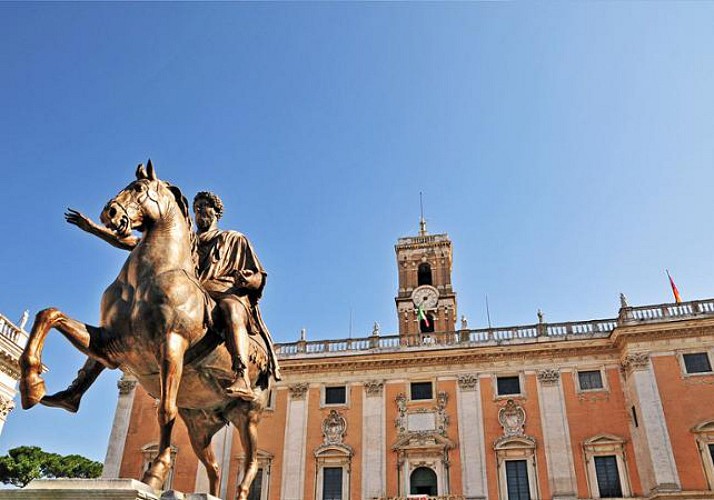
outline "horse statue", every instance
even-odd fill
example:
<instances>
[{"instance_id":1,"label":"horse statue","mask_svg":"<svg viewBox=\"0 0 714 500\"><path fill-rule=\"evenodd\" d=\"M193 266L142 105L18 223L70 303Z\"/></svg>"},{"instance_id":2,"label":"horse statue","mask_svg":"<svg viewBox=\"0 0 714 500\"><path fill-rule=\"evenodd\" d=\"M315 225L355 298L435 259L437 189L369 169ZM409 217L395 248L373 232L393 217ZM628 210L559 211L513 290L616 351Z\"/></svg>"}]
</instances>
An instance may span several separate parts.
<instances>
[{"instance_id":1,"label":"horse statue","mask_svg":"<svg viewBox=\"0 0 714 500\"><path fill-rule=\"evenodd\" d=\"M129 255L117 278L104 292L101 303L100 326L93 326L71 318L56 308L44 309L37 314L25 349L20 358L21 377L20 386L22 407L27 410L43 400L46 393L42 372L41 354L47 334L54 327L78 349L108 368L117 368L134 376L148 393L159 400L158 415L160 438L158 455L141 480L156 490L160 490L171 468L171 439L173 426L179 414L187 426L192 448L207 470L211 495L218 495L220 470L211 446L211 437L230 421L237 429L247 458L237 496L238 500L246 500L250 486L257 472L257 426L268 399L272 382L267 341L259 335L250 335L250 353L247 371L254 399L246 400L231 397L225 390L235 378L230 355L220 335L209 327L215 304L198 282L194 261L194 243L188 202L179 189L159 179L150 161L146 167L139 165L135 180L107 203L101 214L101 220L106 227L120 235L129 236L133 230L143 232L142 238Z\"/></svg>"}]
</instances>

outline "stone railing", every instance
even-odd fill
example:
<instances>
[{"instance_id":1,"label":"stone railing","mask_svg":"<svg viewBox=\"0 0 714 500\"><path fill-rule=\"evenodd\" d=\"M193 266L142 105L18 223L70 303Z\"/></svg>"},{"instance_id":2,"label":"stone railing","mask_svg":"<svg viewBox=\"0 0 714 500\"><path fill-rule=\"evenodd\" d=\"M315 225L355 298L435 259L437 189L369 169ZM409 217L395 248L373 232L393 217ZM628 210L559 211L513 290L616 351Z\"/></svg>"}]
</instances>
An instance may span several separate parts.
<instances>
[{"instance_id":1,"label":"stone railing","mask_svg":"<svg viewBox=\"0 0 714 500\"><path fill-rule=\"evenodd\" d=\"M381 497L372 500L464 500L465 497L461 495L444 495L438 496L416 495L411 495L407 497Z\"/></svg>"},{"instance_id":2,"label":"stone railing","mask_svg":"<svg viewBox=\"0 0 714 500\"><path fill-rule=\"evenodd\" d=\"M406 349L420 349L495 345L503 343L540 342L574 340L586 338L607 338L617 326L645 323L653 323L705 317L714 317L714 298L683 303L621 308L619 318L584 321L580 322L546 323L508 327L500 327L481 329L465 329L456 331L402 335L373 335L365 338L304 341L276 344L276 350L281 358L300 356L328 356L334 354L344 355L378 351L390 351Z\"/></svg>"},{"instance_id":3,"label":"stone railing","mask_svg":"<svg viewBox=\"0 0 714 500\"><path fill-rule=\"evenodd\" d=\"M28 334L18 327L4 315L0 314L0 337L5 339L22 348L26 345L28 338Z\"/></svg>"}]
</instances>

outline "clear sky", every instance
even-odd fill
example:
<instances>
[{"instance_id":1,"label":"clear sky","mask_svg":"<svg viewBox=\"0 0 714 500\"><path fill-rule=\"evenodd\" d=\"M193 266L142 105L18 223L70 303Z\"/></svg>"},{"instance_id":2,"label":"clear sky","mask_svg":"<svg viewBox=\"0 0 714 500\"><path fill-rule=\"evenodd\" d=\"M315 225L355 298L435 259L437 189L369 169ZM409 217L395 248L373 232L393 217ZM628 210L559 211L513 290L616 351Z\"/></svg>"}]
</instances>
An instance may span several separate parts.
<instances>
[{"instance_id":1,"label":"clear sky","mask_svg":"<svg viewBox=\"0 0 714 500\"><path fill-rule=\"evenodd\" d=\"M532 324L540 307L548 322L615 317L621 290L634 305L671 301L664 270L669 267L685 299L714 297L713 237L710 222L714 208L714 4L702 2L482 3L0 3L0 206L4 214L2 225L0 311L13 319L52 305L87 323L97 324L100 294L117 274L126 254L64 223L64 208L74 207L97 219L103 204L131 180L136 165L151 156L160 176L181 187L190 198L198 190L216 190L227 207L221 226L247 233L270 276L261 309L277 341L294 341L305 326L310 339L348 337L352 313L352 336L366 336L376 320L385 334L396 332L396 269L393 245L398 237L417 233L421 190L430 232L447 232L454 241L454 282L460 314L466 314L472 327L485 326L484 294L488 293L494 325ZM117 372L104 373L76 416L54 409L14 410L0 439L0 452L22 444L38 444L52 451L103 459L117 397ZM59 334L52 334L44 355L51 392L69 384L83 360Z\"/></svg>"}]
</instances>

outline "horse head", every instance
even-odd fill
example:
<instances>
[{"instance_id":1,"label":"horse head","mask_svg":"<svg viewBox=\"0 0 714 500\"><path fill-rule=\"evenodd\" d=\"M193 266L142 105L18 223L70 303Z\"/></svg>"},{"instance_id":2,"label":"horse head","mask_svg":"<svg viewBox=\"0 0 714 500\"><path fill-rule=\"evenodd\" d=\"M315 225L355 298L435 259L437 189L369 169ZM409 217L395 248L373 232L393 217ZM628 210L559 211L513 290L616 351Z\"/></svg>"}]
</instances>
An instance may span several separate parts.
<instances>
[{"instance_id":1,"label":"horse head","mask_svg":"<svg viewBox=\"0 0 714 500\"><path fill-rule=\"evenodd\" d=\"M121 236L127 236L134 230L143 231L158 221L162 220L178 211L190 229L191 225L187 200L179 188L159 179L150 159L145 167L141 163L136 169L136 179L120 192L106 204L100 216L101 223Z\"/></svg>"}]
</instances>

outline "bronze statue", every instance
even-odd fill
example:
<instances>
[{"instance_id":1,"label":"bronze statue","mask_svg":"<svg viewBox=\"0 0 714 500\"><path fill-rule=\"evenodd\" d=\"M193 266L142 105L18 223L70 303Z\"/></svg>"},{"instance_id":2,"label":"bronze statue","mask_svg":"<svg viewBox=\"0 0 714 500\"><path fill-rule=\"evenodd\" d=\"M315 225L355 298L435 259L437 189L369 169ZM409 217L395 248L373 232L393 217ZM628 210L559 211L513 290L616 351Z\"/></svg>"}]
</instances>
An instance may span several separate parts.
<instances>
[{"instance_id":1,"label":"bronze statue","mask_svg":"<svg viewBox=\"0 0 714 500\"><path fill-rule=\"evenodd\" d=\"M207 469L211 494L218 494L219 470L211 445L211 437L229 420L238 430L247 458L238 494L239 500L245 500L257 470L257 425L268 398L272 377L279 375L269 333L262 320L257 304L265 282L265 274L246 238L238 233L217 230L217 221L223 208L218 198L200 192L194 203L199 235L192 233L188 202L178 188L158 179L151 162L137 168L136 179L105 205L100 218L106 229L97 226L74 210L67 213L67 220L115 245L131 251L119 275L102 296L100 327L91 326L70 318L57 309L45 309L37 314L27 345L20 359L22 407L27 409L39 403L76 410L82 394L105 367L118 368L135 376L150 395L159 398L158 418L161 431L158 455L141 480L158 490L164 482L170 467L172 429L178 414L186 423L193 449ZM42 374L41 352L47 333L54 327L90 358L72 387L55 396L46 396ZM141 240L132 235L133 229L142 232Z\"/></svg>"}]
</instances>

